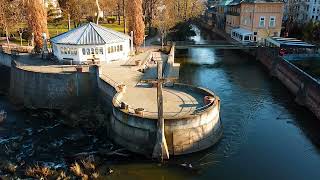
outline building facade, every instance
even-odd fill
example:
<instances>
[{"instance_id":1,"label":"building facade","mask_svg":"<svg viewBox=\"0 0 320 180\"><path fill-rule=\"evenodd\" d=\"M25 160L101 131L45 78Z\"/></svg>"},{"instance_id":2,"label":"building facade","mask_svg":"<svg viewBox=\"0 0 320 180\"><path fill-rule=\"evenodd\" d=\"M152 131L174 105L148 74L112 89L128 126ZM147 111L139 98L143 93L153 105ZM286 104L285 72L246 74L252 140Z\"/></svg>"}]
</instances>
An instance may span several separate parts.
<instances>
[{"instance_id":1,"label":"building facade","mask_svg":"<svg viewBox=\"0 0 320 180\"><path fill-rule=\"evenodd\" d=\"M233 6L229 9L234 9L228 15L228 20L227 24L230 24L226 28L226 32L230 32L232 38L240 42L263 42L268 37L276 36L280 36L281 31L284 8L284 4L281 2L268 2L262 1L248 2L242 1L239 5ZM240 21L237 21L239 17ZM239 26L239 29L235 27ZM237 23L239 22L239 25Z\"/></svg>"},{"instance_id":2,"label":"building facade","mask_svg":"<svg viewBox=\"0 0 320 180\"><path fill-rule=\"evenodd\" d=\"M240 3L236 3L236 4L229 5L228 10L227 8L226 18L226 22L225 29L226 33L230 34L232 29L239 28L240 26Z\"/></svg>"},{"instance_id":3,"label":"building facade","mask_svg":"<svg viewBox=\"0 0 320 180\"><path fill-rule=\"evenodd\" d=\"M305 0L307 5L306 7L307 13L307 19L309 20L316 21L320 21L320 0Z\"/></svg>"}]
</instances>

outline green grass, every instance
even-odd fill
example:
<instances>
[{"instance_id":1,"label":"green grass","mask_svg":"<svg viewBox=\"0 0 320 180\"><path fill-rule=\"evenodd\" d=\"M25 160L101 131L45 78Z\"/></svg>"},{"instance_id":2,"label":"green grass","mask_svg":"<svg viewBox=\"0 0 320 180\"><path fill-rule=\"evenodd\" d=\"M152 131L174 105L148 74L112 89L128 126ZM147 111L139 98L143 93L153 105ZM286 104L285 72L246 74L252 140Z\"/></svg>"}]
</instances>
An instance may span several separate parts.
<instances>
[{"instance_id":1,"label":"green grass","mask_svg":"<svg viewBox=\"0 0 320 180\"><path fill-rule=\"evenodd\" d=\"M20 45L21 43L19 38L17 39L15 39L11 38L9 42L15 44ZM22 45L25 46L29 45L28 44L28 42L27 41L23 39L22 41ZM5 39L4 40L0 40L0 44L6 44L7 42Z\"/></svg>"},{"instance_id":2,"label":"green grass","mask_svg":"<svg viewBox=\"0 0 320 180\"><path fill-rule=\"evenodd\" d=\"M68 31L68 25L66 21L65 20L62 24L55 26L55 24L49 23L48 24L48 29L50 37L52 37L56 36L60 34ZM105 23L99 24L107 28L109 28L119 32L123 32L123 24L122 22L119 26L118 21L116 21L116 22L112 24ZM17 34L17 39L11 39L10 42L15 44L20 45L20 40L18 35ZM28 45L28 43L27 41L23 39L23 45ZM0 44L2 44L6 43L6 40L0 40ZM25 24L23 24L19 27L24 27L28 26ZM71 25L73 30L73 27L74 29L73 23Z\"/></svg>"}]
</instances>

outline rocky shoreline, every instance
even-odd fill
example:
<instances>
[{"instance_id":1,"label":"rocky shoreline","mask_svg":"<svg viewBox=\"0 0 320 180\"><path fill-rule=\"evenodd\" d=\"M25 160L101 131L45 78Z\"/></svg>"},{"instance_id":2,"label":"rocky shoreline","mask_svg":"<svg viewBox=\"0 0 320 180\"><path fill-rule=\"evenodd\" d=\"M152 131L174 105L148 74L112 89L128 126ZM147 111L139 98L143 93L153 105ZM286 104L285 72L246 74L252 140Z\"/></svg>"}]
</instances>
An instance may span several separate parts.
<instances>
[{"instance_id":1,"label":"rocky shoreline","mask_svg":"<svg viewBox=\"0 0 320 180\"><path fill-rule=\"evenodd\" d=\"M73 179L77 178L86 179L94 179L101 176L105 176L113 172L106 164L126 158L132 155L124 149L113 144L107 137L106 128L108 115L103 112L99 104L89 103L83 107L65 109L60 111L56 110L36 109L25 109L17 111L13 109L9 110L8 117L0 126L0 178L5 179L30 178L59 179Z\"/></svg>"}]
</instances>

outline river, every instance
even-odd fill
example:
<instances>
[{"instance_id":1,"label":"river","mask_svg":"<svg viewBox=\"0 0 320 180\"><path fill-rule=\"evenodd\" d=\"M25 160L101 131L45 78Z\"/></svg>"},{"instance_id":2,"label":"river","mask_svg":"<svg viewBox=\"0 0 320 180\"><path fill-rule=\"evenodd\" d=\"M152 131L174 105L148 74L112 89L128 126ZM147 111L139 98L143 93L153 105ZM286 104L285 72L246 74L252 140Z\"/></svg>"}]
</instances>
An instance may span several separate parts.
<instances>
[{"instance_id":1,"label":"river","mask_svg":"<svg viewBox=\"0 0 320 180\"><path fill-rule=\"evenodd\" d=\"M218 50L210 48L193 48L186 51L177 51L176 61L181 63L180 79L184 83L205 87L213 91L220 97L222 105L221 114L224 133L219 143L207 150L202 152L170 159L167 163L161 165L139 157L133 157L112 163L106 159L105 164L111 167L114 171L107 179L144 179L148 180L179 179L288 179L299 179L318 180L320 176L320 136L319 132L320 123L310 111L297 105L294 101L294 96L276 79L270 76L264 67L252 57L242 53L238 50ZM105 147L108 143L94 135L84 136L81 130L63 130L63 125L50 126L38 119L37 123L32 123L32 129L25 127L24 133L33 133L38 134L45 130L44 135L51 135L41 141L49 142L51 146L56 147L55 156L35 155L37 160L53 162L61 166L65 166L65 162L61 157L69 150L74 153L84 150L92 150ZM22 112L15 112L6 97L0 97L0 106L9 112L9 121L24 121L29 118L36 118ZM196 41L209 40L210 37L197 29L197 36L192 39ZM0 128L0 137L6 135L7 138L15 136L15 131L9 132L5 126ZM61 148L59 138L65 141L74 142ZM184 163L193 165L191 170L180 165ZM77 145L76 141L81 141L81 146ZM59 133L50 133L54 129ZM42 140L36 136L37 142ZM30 139L29 144L33 144Z\"/></svg>"}]
</instances>

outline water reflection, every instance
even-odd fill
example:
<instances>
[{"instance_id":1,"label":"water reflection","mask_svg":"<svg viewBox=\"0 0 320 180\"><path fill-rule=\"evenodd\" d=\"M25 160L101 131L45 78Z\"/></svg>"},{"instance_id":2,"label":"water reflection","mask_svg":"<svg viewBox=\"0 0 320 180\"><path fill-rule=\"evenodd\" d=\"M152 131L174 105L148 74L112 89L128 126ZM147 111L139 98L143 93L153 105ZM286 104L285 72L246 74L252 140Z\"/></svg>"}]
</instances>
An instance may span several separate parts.
<instances>
[{"instance_id":1,"label":"water reflection","mask_svg":"<svg viewBox=\"0 0 320 180\"><path fill-rule=\"evenodd\" d=\"M265 69L254 58L236 50L217 50L210 48L194 48L187 50L177 51L176 61L181 62L180 80L184 83L205 87L215 92L220 96L222 103L221 113L224 132L223 137L220 142L213 147L201 152L184 156L175 157L165 164L161 165L135 155L123 161L111 163L111 167L115 172L108 179L249 179L313 179L318 180L320 176L320 151L320 136L319 132L320 124L309 111L295 104L294 98L286 88L277 80L271 77ZM62 125L56 126L51 121L51 130L45 121L36 122L31 125L20 123L28 138L33 138L34 143L40 142L38 151L42 152L41 146L48 143L56 148L52 154L39 154L36 158L54 162L58 165L63 166L65 153L74 153L83 151L84 149L93 150L105 148L106 141L93 136L83 136L81 130L70 131L64 129ZM21 113L14 112L6 99L0 98L0 106L6 109L9 115L16 114L8 118L12 123L30 118ZM13 127L9 127L0 125L0 144L4 137L14 137L18 134ZM198 36L193 39L197 41L205 40L204 36L197 30ZM193 171L180 165L192 163ZM24 141L26 146L25 151L30 147L29 141ZM110 160L105 160L103 165L110 166ZM66 143L61 147L61 137ZM39 137L42 132L48 138ZM50 130L38 131L46 127ZM1 159L7 155L0 155Z\"/></svg>"}]
</instances>

